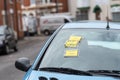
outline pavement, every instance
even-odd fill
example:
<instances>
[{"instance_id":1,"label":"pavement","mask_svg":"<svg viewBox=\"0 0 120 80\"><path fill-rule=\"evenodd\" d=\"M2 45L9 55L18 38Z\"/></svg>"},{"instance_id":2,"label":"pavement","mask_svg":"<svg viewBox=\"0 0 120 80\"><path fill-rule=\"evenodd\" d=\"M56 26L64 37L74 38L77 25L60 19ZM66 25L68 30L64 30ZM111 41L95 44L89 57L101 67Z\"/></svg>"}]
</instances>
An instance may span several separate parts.
<instances>
[{"instance_id":1,"label":"pavement","mask_svg":"<svg viewBox=\"0 0 120 80\"><path fill-rule=\"evenodd\" d=\"M35 36L31 37L26 37L23 39L18 41L19 48L20 47L21 47L30 43L40 40L42 41L45 40L46 36Z\"/></svg>"}]
</instances>

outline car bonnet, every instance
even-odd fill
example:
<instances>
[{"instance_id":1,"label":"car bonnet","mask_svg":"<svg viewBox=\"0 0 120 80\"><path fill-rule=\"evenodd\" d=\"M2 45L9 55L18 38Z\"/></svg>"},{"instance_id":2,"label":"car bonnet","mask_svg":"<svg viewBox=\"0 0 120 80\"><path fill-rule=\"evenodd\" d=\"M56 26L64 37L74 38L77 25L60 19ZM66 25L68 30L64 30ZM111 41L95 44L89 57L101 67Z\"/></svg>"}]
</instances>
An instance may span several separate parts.
<instances>
[{"instance_id":1,"label":"car bonnet","mask_svg":"<svg viewBox=\"0 0 120 80\"><path fill-rule=\"evenodd\" d=\"M43 80L45 79L39 79L42 78L47 78L45 80L52 80L51 78L55 78L53 80L117 80L119 80L112 77L108 77L102 76L103 77L95 76L86 76L74 75L70 75L58 73L50 72L36 71L32 71L30 75L28 80Z\"/></svg>"}]
</instances>

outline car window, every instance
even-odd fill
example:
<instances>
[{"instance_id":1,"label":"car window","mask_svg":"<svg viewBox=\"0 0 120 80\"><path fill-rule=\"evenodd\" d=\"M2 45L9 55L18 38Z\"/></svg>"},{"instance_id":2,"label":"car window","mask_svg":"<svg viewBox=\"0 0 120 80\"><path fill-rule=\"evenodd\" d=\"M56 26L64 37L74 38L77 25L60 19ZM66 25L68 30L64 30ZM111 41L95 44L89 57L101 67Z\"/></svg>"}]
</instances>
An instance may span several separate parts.
<instances>
[{"instance_id":1,"label":"car window","mask_svg":"<svg viewBox=\"0 0 120 80\"><path fill-rule=\"evenodd\" d=\"M8 28L5 29L5 34L10 34L10 32Z\"/></svg>"},{"instance_id":2,"label":"car window","mask_svg":"<svg viewBox=\"0 0 120 80\"><path fill-rule=\"evenodd\" d=\"M108 30L86 29L65 29L60 31L52 42L50 46L48 48L42 61L40 65L40 68L45 67L60 67L71 68L79 70L114 70L118 70L120 71L120 36L119 30ZM72 48L65 45L66 43L70 38L71 37L76 37L74 36L81 37L81 39L77 45L76 47L72 47Z\"/></svg>"},{"instance_id":3,"label":"car window","mask_svg":"<svg viewBox=\"0 0 120 80\"><path fill-rule=\"evenodd\" d=\"M1 27L0 30L0 35L3 35L4 33L4 28Z\"/></svg>"}]
</instances>

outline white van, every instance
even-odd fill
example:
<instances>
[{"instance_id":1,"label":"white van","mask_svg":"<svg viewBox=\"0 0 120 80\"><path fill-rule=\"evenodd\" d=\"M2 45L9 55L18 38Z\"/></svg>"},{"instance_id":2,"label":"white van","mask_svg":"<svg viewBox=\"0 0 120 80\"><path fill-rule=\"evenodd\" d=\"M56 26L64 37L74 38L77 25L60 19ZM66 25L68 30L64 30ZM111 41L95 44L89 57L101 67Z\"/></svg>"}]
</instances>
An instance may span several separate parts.
<instances>
[{"instance_id":1,"label":"white van","mask_svg":"<svg viewBox=\"0 0 120 80\"><path fill-rule=\"evenodd\" d=\"M64 15L50 15L48 16L42 16L40 19L40 29L43 34L48 35L52 33L61 25L65 23L72 22L71 19L72 17Z\"/></svg>"}]
</instances>

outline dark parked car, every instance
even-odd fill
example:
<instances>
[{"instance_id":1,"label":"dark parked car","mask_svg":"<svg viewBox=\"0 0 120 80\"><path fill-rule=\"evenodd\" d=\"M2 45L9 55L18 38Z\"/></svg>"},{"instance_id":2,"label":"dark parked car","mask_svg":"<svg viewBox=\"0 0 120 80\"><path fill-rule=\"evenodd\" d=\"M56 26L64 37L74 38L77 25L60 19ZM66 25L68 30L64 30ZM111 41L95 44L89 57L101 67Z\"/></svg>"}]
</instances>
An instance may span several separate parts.
<instances>
[{"instance_id":1,"label":"dark parked car","mask_svg":"<svg viewBox=\"0 0 120 80\"><path fill-rule=\"evenodd\" d=\"M23 80L120 80L120 25L112 23L109 24L109 27L106 22L90 22L84 21L86 22L70 23L66 24L60 27L50 38L42 49L35 62L33 65L30 65L30 60L27 58L21 58L16 61L15 66L19 69L27 72Z\"/></svg>"},{"instance_id":2,"label":"dark parked car","mask_svg":"<svg viewBox=\"0 0 120 80\"><path fill-rule=\"evenodd\" d=\"M15 52L16 51L18 50L17 47L17 40L16 39L14 30L10 27L6 26L0 26L0 54L4 54L2 53L8 54L12 48Z\"/></svg>"}]
</instances>

